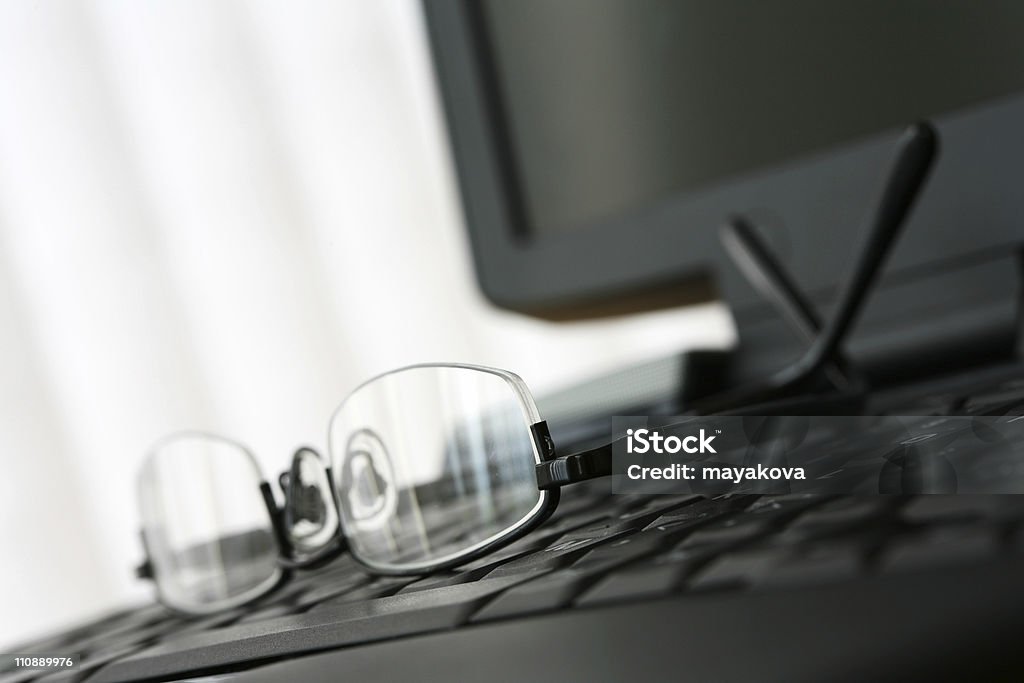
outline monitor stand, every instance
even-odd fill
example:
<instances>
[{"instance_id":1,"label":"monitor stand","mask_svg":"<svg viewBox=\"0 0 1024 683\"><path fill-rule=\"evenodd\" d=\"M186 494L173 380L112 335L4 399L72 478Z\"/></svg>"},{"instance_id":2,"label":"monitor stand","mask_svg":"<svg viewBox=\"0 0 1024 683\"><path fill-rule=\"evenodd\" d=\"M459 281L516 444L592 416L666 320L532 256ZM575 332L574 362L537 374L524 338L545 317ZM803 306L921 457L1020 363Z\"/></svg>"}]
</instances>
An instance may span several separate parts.
<instances>
[{"instance_id":1,"label":"monitor stand","mask_svg":"<svg viewBox=\"0 0 1024 683\"><path fill-rule=\"evenodd\" d=\"M734 351L698 350L632 367L541 398L537 403L547 420L556 443L581 443L607 437L611 415L662 415L685 412L714 413L741 411L792 397L823 394L855 399L866 394L864 374L845 357L842 347L932 167L938 150L938 137L934 127L925 122L909 126L901 141L892 167L851 272L840 289L837 307L824 325L808 298L743 217L733 217L722 230L722 239L729 255L746 278L781 314L799 336L809 343L804 353L794 361L755 381L738 377Z\"/></svg>"}]
</instances>

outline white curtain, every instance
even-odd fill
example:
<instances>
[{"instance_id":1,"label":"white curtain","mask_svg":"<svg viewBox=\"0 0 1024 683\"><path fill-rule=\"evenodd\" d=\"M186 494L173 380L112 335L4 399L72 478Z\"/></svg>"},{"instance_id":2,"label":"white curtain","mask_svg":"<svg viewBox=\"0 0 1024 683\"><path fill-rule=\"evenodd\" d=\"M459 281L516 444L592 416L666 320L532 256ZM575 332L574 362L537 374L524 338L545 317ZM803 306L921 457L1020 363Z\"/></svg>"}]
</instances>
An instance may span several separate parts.
<instances>
[{"instance_id":1,"label":"white curtain","mask_svg":"<svg viewBox=\"0 0 1024 683\"><path fill-rule=\"evenodd\" d=\"M488 308L475 287L419 7L412 1L209 2L8 0L0 5L0 443L4 466L0 474L0 646L129 601L146 599L149 591L132 580L131 568L140 557L134 496L135 471L147 446L165 433L185 428L207 429L243 441L256 451L268 473L280 470L298 444L322 446L330 411L353 385L373 374L412 362L453 359L515 369L539 392L635 360L698 345L726 345L733 338L727 314L715 306L585 324L555 326Z\"/></svg>"}]
</instances>

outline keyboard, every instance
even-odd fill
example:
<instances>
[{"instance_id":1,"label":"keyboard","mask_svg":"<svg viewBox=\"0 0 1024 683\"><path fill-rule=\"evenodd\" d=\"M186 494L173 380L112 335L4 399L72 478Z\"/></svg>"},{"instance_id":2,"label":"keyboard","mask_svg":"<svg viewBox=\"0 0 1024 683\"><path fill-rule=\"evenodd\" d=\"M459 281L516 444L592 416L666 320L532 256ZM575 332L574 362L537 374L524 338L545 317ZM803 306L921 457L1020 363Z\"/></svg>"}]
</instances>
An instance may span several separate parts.
<instances>
[{"instance_id":1,"label":"keyboard","mask_svg":"<svg viewBox=\"0 0 1024 683\"><path fill-rule=\"evenodd\" d=\"M262 665L300 656L431 634L500 633L503 626L542 616L588 615L591 621L625 606L668 605L705 609L738 596L789 596L816 586L870 585L894 577L912 587L920 576L965 567L1010 566L1015 576L1024 557L1024 496L984 496L954 495L857 497L810 495L611 495L608 481L595 481L567 488L555 515L536 531L497 552L454 570L420 577L372 577L345 556L315 571L297 573L283 588L256 603L210 616L185 618L155 604L122 610L42 641L6 648L8 652L77 653L82 660L77 668L57 672L25 671L0 673L0 681L88 681L95 683L147 680L165 680L257 672ZM878 396L874 404L893 414L1012 414L1024 407L1024 380L999 370L949 382L892 391Z\"/></svg>"}]
</instances>

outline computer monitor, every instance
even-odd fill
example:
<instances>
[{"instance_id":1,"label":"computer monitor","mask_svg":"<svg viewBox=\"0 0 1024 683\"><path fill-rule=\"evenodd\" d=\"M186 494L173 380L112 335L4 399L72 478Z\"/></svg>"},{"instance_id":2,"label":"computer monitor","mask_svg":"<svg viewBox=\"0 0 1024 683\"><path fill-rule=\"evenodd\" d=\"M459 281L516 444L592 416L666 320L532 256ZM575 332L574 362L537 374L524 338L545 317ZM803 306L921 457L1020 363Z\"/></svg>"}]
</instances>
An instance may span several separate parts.
<instances>
[{"instance_id":1,"label":"computer monitor","mask_svg":"<svg viewBox=\"0 0 1024 683\"><path fill-rule=\"evenodd\" d=\"M479 284L487 297L498 306L554 320L600 316L724 298L735 313L757 320L765 308L729 262L716 230L730 214L742 213L753 221L798 281L825 309L857 246L859 226L880 192L900 129L916 119L929 118L939 129L943 151L888 265L883 285L914 306L872 307L871 315L891 329L895 318L947 314L956 309L977 318L1000 290L1013 287L1015 268L983 262L1005 259L1021 240L1024 197L1018 186L1024 174L1024 6L1019 2L817 1L581 0L425 0L425 12ZM921 301L929 292L939 303Z\"/></svg>"}]
</instances>

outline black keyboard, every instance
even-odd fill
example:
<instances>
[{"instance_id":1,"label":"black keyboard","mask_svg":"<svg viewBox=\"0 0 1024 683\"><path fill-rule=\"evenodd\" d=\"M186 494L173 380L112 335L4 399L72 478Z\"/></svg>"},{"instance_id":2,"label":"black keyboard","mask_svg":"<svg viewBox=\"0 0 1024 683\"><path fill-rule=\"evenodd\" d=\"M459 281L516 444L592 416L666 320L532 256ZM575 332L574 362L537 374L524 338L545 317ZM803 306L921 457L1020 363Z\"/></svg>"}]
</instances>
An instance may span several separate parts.
<instances>
[{"instance_id":1,"label":"black keyboard","mask_svg":"<svg viewBox=\"0 0 1024 683\"><path fill-rule=\"evenodd\" d=\"M1024 553L1024 496L912 496L730 495L714 497L691 495L612 495L605 480L568 488L554 516L536 531L497 552L455 570L422 577L370 577L345 556L316 571L299 573L282 589L254 604L210 616L185 618L154 604L125 610L39 642L6 649L10 652L77 653L82 659L78 668L54 673L32 671L0 673L0 681L119 681L162 680L238 671L297 655L429 633L473 629L539 614L579 612L666 598L764 592L936 570L940 568L1014 560ZM880 396L877 403L893 414L1006 414L1024 407L1024 383L997 373L928 389Z\"/></svg>"}]
</instances>

